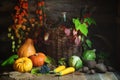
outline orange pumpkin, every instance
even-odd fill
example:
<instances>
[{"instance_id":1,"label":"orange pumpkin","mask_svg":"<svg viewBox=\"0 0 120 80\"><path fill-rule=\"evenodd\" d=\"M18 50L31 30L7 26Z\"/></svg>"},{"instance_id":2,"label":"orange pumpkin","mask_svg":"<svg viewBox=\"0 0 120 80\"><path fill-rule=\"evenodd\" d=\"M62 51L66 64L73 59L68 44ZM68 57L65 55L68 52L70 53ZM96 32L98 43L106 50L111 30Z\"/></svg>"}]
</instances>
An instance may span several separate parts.
<instances>
[{"instance_id":1,"label":"orange pumpkin","mask_svg":"<svg viewBox=\"0 0 120 80\"><path fill-rule=\"evenodd\" d=\"M35 54L36 52L33 42L34 41L30 38L29 38L27 39L26 39L25 43L18 49L18 53L17 51L19 57L28 57Z\"/></svg>"},{"instance_id":2,"label":"orange pumpkin","mask_svg":"<svg viewBox=\"0 0 120 80\"><path fill-rule=\"evenodd\" d=\"M38 67L44 65L45 59L46 59L46 55L44 53L40 52L38 53L37 53L29 57L32 61L33 65L33 66Z\"/></svg>"}]
</instances>

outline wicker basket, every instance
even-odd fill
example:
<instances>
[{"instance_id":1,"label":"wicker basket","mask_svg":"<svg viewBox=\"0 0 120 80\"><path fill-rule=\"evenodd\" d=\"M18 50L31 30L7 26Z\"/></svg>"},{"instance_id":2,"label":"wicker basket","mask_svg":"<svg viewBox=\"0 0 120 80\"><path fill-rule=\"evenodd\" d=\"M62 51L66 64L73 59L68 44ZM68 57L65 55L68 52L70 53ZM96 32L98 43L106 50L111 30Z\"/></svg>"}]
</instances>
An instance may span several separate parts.
<instances>
[{"instance_id":1,"label":"wicker basket","mask_svg":"<svg viewBox=\"0 0 120 80\"><path fill-rule=\"evenodd\" d=\"M43 45L44 43L44 52L48 55L55 59L56 60L60 60L58 59L65 57L63 58L68 58L73 55L76 55L81 56L82 49L80 45L75 45L75 44L72 40L73 36L72 35L70 36L66 36L64 32L64 29L61 27L57 27L59 28L53 28L47 29L47 33L49 33L49 37L48 41L44 41Z\"/></svg>"}]
</instances>

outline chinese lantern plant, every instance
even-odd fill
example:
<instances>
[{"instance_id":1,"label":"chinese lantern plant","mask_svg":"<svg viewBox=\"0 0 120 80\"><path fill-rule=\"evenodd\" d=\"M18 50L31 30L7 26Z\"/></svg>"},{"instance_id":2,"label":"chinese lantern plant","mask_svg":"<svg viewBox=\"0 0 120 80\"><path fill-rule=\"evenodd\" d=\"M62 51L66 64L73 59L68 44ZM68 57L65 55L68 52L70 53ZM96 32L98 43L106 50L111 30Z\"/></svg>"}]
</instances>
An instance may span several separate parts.
<instances>
[{"instance_id":1,"label":"chinese lantern plant","mask_svg":"<svg viewBox=\"0 0 120 80\"><path fill-rule=\"evenodd\" d=\"M35 38L33 39L37 41L36 38L37 38L39 33L39 29L37 29L44 26L44 23L46 19L45 8L44 10L45 5L45 1L43 0L32 0L32 2L31 4L31 0L17 0L17 1L15 5L13 10L14 10L12 14L13 23L12 25L8 27L8 39L9 37L12 42L12 44L11 49L12 47L12 52L15 52L16 53L24 40L28 37L30 37L28 36ZM29 16L33 15L32 16L32 17ZM34 6L35 5L37 6ZM30 9L31 8L33 9Z\"/></svg>"},{"instance_id":2,"label":"chinese lantern plant","mask_svg":"<svg viewBox=\"0 0 120 80\"><path fill-rule=\"evenodd\" d=\"M29 58L32 60L33 66L38 67L44 65L46 57L46 55L44 53L40 52L38 53L37 53L33 55L32 54Z\"/></svg>"}]
</instances>

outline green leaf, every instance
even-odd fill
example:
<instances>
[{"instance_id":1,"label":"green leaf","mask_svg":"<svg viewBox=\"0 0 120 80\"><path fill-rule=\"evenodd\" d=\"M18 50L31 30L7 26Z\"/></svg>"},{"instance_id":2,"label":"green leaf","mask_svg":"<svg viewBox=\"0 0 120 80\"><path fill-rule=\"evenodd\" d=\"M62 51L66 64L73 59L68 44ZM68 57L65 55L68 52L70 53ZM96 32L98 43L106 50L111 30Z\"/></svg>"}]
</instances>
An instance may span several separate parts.
<instances>
[{"instance_id":1,"label":"green leaf","mask_svg":"<svg viewBox=\"0 0 120 80\"><path fill-rule=\"evenodd\" d=\"M80 19L73 19L73 23L75 24L75 27L77 31L80 30L80 31L83 35L87 36L88 32L88 27L87 29L88 25L87 27L86 23L82 23L78 20Z\"/></svg>"},{"instance_id":2,"label":"green leaf","mask_svg":"<svg viewBox=\"0 0 120 80\"><path fill-rule=\"evenodd\" d=\"M60 58L58 61L59 65L66 65L66 58Z\"/></svg>"},{"instance_id":3,"label":"green leaf","mask_svg":"<svg viewBox=\"0 0 120 80\"><path fill-rule=\"evenodd\" d=\"M45 63L50 64L55 64L55 60L51 57L50 56L46 56Z\"/></svg>"},{"instance_id":4,"label":"green leaf","mask_svg":"<svg viewBox=\"0 0 120 80\"><path fill-rule=\"evenodd\" d=\"M92 42L88 39L86 39L86 43L89 48L93 47L92 46Z\"/></svg>"},{"instance_id":5,"label":"green leaf","mask_svg":"<svg viewBox=\"0 0 120 80\"><path fill-rule=\"evenodd\" d=\"M82 44L82 46L84 51L88 49L88 46L86 44Z\"/></svg>"},{"instance_id":6,"label":"green leaf","mask_svg":"<svg viewBox=\"0 0 120 80\"><path fill-rule=\"evenodd\" d=\"M80 19L74 19L73 17L73 22L75 25L76 30L80 29L79 28L79 25L81 25L80 21L78 20Z\"/></svg>"},{"instance_id":7,"label":"green leaf","mask_svg":"<svg viewBox=\"0 0 120 80\"><path fill-rule=\"evenodd\" d=\"M12 65L14 62L16 58L17 60L18 56L17 54L14 55L10 56L9 58L4 61L3 62L1 65L1 66L5 66Z\"/></svg>"},{"instance_id":8,"label":"green leaf","mask_svg":"<svg viewBox=\"0 0 120 80\"><path fill-rule=\"evenodd\" d=\"M34 67L36 68L32 68L31 73L32 74L39 74L40 72L39 73L40 68L38 67Z\"/></svg>"},{"instance_id":9,"label":"green leaf","mask_svg":"<svg viewBox=\"0 0 120 80\"><path fill-rule=\"evenodd\" d=\"M85 22L89 23L88 24L88 25L95 24L96 26L96 23L94 19L92 18L85 18L84 21Z\"/></svg>"}]
</instances>

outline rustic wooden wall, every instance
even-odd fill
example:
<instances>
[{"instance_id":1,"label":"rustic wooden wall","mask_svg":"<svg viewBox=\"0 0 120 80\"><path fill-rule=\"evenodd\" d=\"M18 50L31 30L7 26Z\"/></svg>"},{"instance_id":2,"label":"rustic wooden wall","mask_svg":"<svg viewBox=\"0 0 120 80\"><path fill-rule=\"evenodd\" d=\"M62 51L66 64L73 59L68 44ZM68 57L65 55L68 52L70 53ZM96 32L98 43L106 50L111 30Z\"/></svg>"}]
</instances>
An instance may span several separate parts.
<instances>
[{"instance_id":1,"label":"rustic wooden wall","mask_svg":"<svg viewBox=\"0 0 120 80\"><path fill-rule=\"evenodd\" d=\"M118 13L116 18L117 20L117 39L116 37L117 43L116 42L117 45L117 53L116 58L117 56L116 63L117 69L119 69L120 71L120 64L119 66L120 62L120 0L118 3L118 11L117 9Z\"/></svg>"},{"instance_id":2,"label":"rustic wooden wall","mask_svg":"<svg viewBox=\"0 0 120 80\"><path fill-rule=\"evenodd\" d=\"M116 35L119 33L120 35L119 31L117 31L119 27L118 26L117 28L116 20L118 8L120 9L120 6L118 6L117 8L117 0L83 0L45 0L46 4L46 8L45 8L49 19L52 20L57 21L59 17L63 16L62 15L62 12L67 12L67 17L71 18L74 17L79 17L80 15L81 9L86 6L94 7L94 11L92 15L94 19L95 19L97 24L96 27L94 27L90 28L90 31L91 35L94 34L99 34L103 36L107 39L107 43L109 44L106 44L106 42L98 38L93 38L95 39L94 42L95 46L93 46L99 50L106 50L112 53L113 61L116 57L113 55L116 54L117 49L115 48L117 47L116 44L117 44L116 41L120 38ZM13 11L13 7L15 4L16 3L15 0L2 0L0 4L0 46L0 54L6 54L2 56L4 57L0 57L0 59L2 59L6 57L10 54L10 47L11 47L9 42L10 42L8 38L7 37L7 30L8 26L12 24L12 19L11 15ZM120 19L118 18L117 17L118 25L119 26L120 24ZM120 15L120 12L118 12L119 13ZM118 43L120 44L119 41ZM120 16L119 14L118 16ZM117 40L116 38L117 36ZM119 48L119 45L118 46Z\"/></svg>"},{"instance_id":3,"label":"rustic wooden wall","mask_svg":"<svg viewBox=\"0 0 120 80\"><path fill-rule=\"evenodd\" d=\"M15 3L15 0L3 0L1 1L0 2L0 53L2 56L1 55L0 60L5 58L9 56L10 54L11 56L11 51L10 53L11 49L10 51L11 46L10 48L11 44L10 41L7 36L8 25L9 26L10 26L12 22L12 18L11 13L13 12L13 8Z\"/></svg>"},{"instance_id":4,"label":"rustic wooden wall","mask_svg":"<svg viewBox=\"0 0 120 80\"><path fill-rule=\"evenodd\" d=\"M95 3L92 3L96 0L93 0L93 2L91 2L88 0L56 0L58 1L54 0L46 0L46 11L48 12L48 16L50 13L50 18L54 18L52 19L56 20L60 17L62 17L62 13L65 12L67 12L67 16L68 18L79 17L82 9L83 8L87 6L91 7L95 7Z\"/></svg>"}]
</instances>

